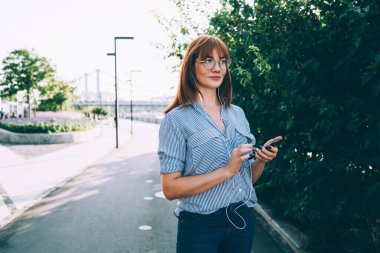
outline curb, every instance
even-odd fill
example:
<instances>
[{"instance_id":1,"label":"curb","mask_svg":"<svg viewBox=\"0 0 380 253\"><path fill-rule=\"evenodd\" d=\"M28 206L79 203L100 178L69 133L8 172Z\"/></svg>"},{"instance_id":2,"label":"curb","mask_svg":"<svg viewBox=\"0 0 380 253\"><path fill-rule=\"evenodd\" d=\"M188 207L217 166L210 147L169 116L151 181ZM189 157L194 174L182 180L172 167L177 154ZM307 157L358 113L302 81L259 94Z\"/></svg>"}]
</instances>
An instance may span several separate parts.
<instances>
[{"instance_id":1,"label":"curb","mask_svg":"<svg viewBox=\"0 0 380 253\"><path fill-rule=\"evenodd\" d=\"M7 225L16 219L29 209L32 207L44 198L48 196L50 194L57 190L65 184L71 180L85 171L90 165L89 165L84 168L80 169L77 174L69 177L65 179L61 182L54 186L44 191L27 205L20 209L18 209L14 210L11 214L2 220L0 222L0 229L4 228Z\"/></svg>"},{"instance_id":2,"label":"curb","mask_svg":"<svg viewBox=\"0 0 380 253\"><path fill-rule=\"evenodd\" d=\"M302 250L301 247L301 242L296 242L298 241L294 238L287 232L264 210L260 204L256 203L254 207L255 212L259 215L259 217L258 221L264 223L264 228L269 230L270 234L276 233L274 237L278 237L279 238L274 238L278 240L289 252L289 250L294 253L306 253L308 252Z\"/></svg>"}]
</instances>

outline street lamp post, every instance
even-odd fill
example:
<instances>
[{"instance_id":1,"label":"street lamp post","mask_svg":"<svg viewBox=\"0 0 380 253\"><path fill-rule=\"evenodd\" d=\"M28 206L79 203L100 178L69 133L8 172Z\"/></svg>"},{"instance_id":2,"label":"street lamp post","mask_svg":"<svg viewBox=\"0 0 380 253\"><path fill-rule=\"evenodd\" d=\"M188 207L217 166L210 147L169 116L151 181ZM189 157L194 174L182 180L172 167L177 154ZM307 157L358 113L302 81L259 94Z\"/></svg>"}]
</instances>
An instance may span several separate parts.
<instances>
[{"instance_id":1,"label":"street lamp post","mask_svg":"<svg viewBox=\"0 0 380 253\"><path fill-rule=\"evenodd\" d=\"M132 100L133 102L132 95L132 73L135 72L141 72L141 70L131 70L130 73L130 94L131 92L130 106L131 122L131 128L130 133L132 136L133 132L133 104Z\"/></svg>"},{"instance_id":2,"label":"street lamp post","mask_svg":"<svg viewBox=\"0 0 380 253\"><path fill-rule=\"evenodd\" d=\"M116 137L116 148L118 148L118 119L119 117L118 112L119 107L118 98L117 75L117 53L116 55L117 49L116 51L117 47L117 40L131 40L135 38L133 37L114 37L114 53L107 53L107 56L114 56L115 66L114 65L115 71L115 119Z\"/></svg>"}]
</instances>

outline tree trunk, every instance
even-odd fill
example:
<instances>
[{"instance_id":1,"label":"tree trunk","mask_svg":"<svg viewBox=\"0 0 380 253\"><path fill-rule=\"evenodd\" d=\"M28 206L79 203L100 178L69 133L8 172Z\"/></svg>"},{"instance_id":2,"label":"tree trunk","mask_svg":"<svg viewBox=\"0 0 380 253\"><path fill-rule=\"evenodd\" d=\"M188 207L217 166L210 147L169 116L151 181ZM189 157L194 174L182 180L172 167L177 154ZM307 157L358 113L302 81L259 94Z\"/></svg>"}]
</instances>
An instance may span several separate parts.
<instances>
[{"instance_id":1,"label":"tree trunk","mask_svg":"<svg viewBox=\"0 0 380 253\"><path fill-rule=\"evenodd\" d=\"M28 118L30 118L31 114L31 110L30 95L30 90L27 90L27 100L28 108L28 112L26 116Z\"/></svg>"}]
</instances>

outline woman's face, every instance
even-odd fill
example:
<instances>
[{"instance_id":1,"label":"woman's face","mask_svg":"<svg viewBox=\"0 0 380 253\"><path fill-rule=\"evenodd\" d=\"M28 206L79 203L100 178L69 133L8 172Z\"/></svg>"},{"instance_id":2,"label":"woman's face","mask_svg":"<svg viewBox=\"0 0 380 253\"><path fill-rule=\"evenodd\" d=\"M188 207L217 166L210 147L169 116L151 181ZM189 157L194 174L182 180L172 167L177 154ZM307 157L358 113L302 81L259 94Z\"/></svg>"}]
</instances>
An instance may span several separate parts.
<instances>
[{"instance_id":1,"label":"woman's face","mask_svg":"<svg viewBox=\"0 0 380 253\"><path fill-rule=\"evenodd\" d=\"M223 56L219 56L218 50L214 48L211 55L207 56L203 59L197 58L195 64L195 75L198 85L200 89L215 89L219 87L222 83L227 70L227 59Z\"/></svg>"}]
</instances>

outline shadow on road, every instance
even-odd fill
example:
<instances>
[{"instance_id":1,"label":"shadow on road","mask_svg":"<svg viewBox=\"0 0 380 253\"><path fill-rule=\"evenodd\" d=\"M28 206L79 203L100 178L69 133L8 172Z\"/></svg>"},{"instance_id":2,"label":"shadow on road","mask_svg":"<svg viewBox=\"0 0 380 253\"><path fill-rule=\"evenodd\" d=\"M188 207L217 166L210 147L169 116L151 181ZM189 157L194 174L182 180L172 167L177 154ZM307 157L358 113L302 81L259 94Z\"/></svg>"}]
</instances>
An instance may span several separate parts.
<instances>
[{"instance_id":1,"label":"shadow on road","mask_svg":"<svg viewBox=\"0 0 380 253\"><path fill-rule=\"evenodd\" d=\"M171 252L170 249L175 249L175 237L176 221L172 213L175 203L154 196L155 193L161 190L160 183L158 159L156 153L146 153L128 158L117 151L114 155L99 163L90 167L77 177L47 196L27 211L20 217L5 227L0 232L0 252L7 252L124 252ZM145 231L139 229L140 226L148 226L152 229Z\"/></svg>"}]
</instances>

